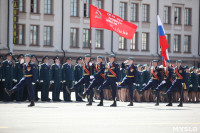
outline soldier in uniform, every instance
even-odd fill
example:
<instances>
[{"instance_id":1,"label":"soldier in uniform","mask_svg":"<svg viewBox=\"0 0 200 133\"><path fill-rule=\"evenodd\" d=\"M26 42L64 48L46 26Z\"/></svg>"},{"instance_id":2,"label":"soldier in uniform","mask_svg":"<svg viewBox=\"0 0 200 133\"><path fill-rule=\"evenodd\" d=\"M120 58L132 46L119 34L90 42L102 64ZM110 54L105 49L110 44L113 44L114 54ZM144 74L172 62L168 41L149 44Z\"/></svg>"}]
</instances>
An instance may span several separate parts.
<instances>
[{"instance_id":1,"label":"soldier in uniform","mask_svg":"<svg viewBox=\"0 0 200 133\"><path fill-rule=\"evenodd\" d=\"M135 94L134 92L135 96L135 100L138 102L141 102L141 98L142 98L140 94L139 96L138 90L139 92L142 88L143 82L143 77L142 73L143 75L141 67L143 66L139 64L137 66L138 73L137 76L137 80L135 86L134 84L135 90Z\"/></svg>"},{"instance_id":2,"label":"soldier in uniform","mask_svg":"<svg viewBox=\"0 0 200 133\"><path fill-rule=\"evenodd\" d=\"M85 87L88 88L90 84L90 80L94 78L93 73L94 75L94 66L90 61L91 57L88 53L86 56L85 54L85 62L83 68L84 73L83 76L71 89L67 88L66 88L69 94L71 94L71 92L76 91L78 87L84 84L85 84ZM92 105L92 100L90 97L89 102L87 105Z\"/></svg>"},{"instance_id":3,"label":"soldier in uniform","mask_svg":"<svg viewBox=\"0 0 200 133\"><path fill-rule=\"evenodd\" d=\"M41 101L46 101L48 102L52 100L49 98L49 94L50 80L51 80L50 75L51 77L50 72L51 66L49 64L49 58L48 56L44 56L42 59L42 63L43 62L40 67L40 83L42 84L41 95Z\"/></svg>"},{"instance_id":4,"label":"soldier in uniform","mask_svg":"<svg viewBox=\"0 0 200 133\"><path fill-rule=\"evenodd\" d=\"M3 88L5 88L9 90L12 89L14 77L14 68L15 66L13 62L12 61L12 53L10 52L6 54L6 59L7 60L3 61L2 66L2 76ZM3 95L3 100L6 101L12 101L11 97L4 92Z\"/></svg>"},{"instance_id":5,"label":"soldier in uniform","mask_svg":"<svg viewBox=\"0 0 200 133\"><path fill-rule=\"evenodd\" d=\"M21 65L21 60L24 60L24 56L25 55L22 54L18 55L17 59L19 60L16 62L15 68L14 72L15 70L15 82L19 83L20 81L23 77L24 76L23 67L21 67L22 63ZM24 99L23 95L24 97L24 88L21 88L20 90L16 92L16 101L23 101Z\"/></svg>"},{"instance_id":6,"label":"soldier in uniform","mask_svg":"<svg viewBox=\"0 0 200 133\"><path fill-rule=\"evenodd\" d=\"M199 67L197 71L198 81L198 87L197 98L197 102L200 102L200 69Z\"/></svg>"},{"instance_id":7,"label":"soldier in uniform","mask_svg":"<svg viewBox=\"0 0 200 133\"><path fill-rule=\"evenodd\" d=\"M188 98L189 94L188 96L188 92L190 88L189 85L190 87L190 80L191 82L190 77L191 79L189 68L188 66L185 66L186 75L185 79L186 78L184 85L184 102L188 102L189 99Z\"/></svg>"},{"instance_id":8,"label":"soldier in uniform","mask_svg":"<svg viewBox=\"0 0 200 133\"><path fill-rule=\"evenodd\" d=\"M24 60L21 61L21 67L23 67L24 71L24 76L17 85L16 85L10 90L7 88L5 88L5 92L10 96L15 92L18 91L23 88L26 87L28 90L29 97L31 102L28 106L29 107L35 106L34 102L35 96L34 90L33 87L34 83L35 85L36 79L36 74L34 65L32 64L30 60L31 60L31 56L28 54L26 55L25 56L25 64L24 62L23 64Z\"/></svg>"},{"instance_id":9,"label":"soldier in uniform","mask_svg":"<svg viewBox=\"0 0 200 133\"><path fill-rule=\"evenodd\" d=\"M126 75L120 85L117 86L119 87L128 86L130 99L130 104L127 106L133 106L133 84L135 84L137 80L137 69L133 63L134 59L133 57L129 57L128 60L128 66L127 64L126 67L124 63L122 63L122 68L125 68L126 72Z\"/></svg>"},{"instance_id":10,"label":"soldier in uniform","mask_svg":"<svg viewBox=\"0 0 200 133\"><path fill-rule=\"evenodd\" d=\"M164 88L169 89L171 87L173 80L172 78L173 72L172 68L170 66L170 61L168 60L165 61L166 67L164 67L164 75L163 73L164 79L155 90L156 92L156 97L157 97L155 106L159 106L160 96L160 90L162 90Z\"/></svg>"},{"instance_id":11,"label":"soldier in uniform","mask_svg":"<svg viewBox=\"0 0 200 133\"><path fill-rule=\"evenodd\" d=\"M63 63L62 69L63 83L64 88L63 86L64 89L63 90L64 101L69 102L71 102L71 97L70 95L65 88L68 87L66 88L71 88L73 84L74 78L74 67L71 63L72 59L71 57L67 57L67 61L64 65Z\"/></svg>"},{"instance_id":12,"label":"soldier in uniform","mask_svg":"<svg viewBox=\"0 0 200 133\"><path fill-rule=\"evenodd\" d=\"M144 82L142 86L145 87L150 79L150 75L149 66L150 65L146 64L143 66L145 67L143 71L142 70L143 74L142 73L143 77L143 82ZM150 100L150 90L146 90L144 93L144 98L145 102L149 102Z\"/></svg>"},{"instance_id":13,"label":"soldier in uniform","mask_svg":"<svg viewBox=\"0 0 200 133\"><path fill-rule=\"evenodd\" d=\"M92 105L93 92L93 88L98 87L104 82L105 77L104 73L105 69L105 66L102 62L103 57L102 56L98 56L97 58L97 62L98 62L96 65L96 73L94 74L94 78L89 86L83 94L79 93L79 97L80 96L83 98L85 98L86 94L87 96L88 94L90 99L88 105ZM103 101L100 105L99 103L98 106L103 106Z\"/></svg>"},{"instance_id":14,"label":"soldier in uniform","mask_svg":"<svg viewBox=\"0 0 200 133\"><path fill-rule=\"evenodd\" d=\"M55 56L53 60L54 60L54 64L51 66L51 70L52 76L51 83L53 83L52 98L54 102L59 102L63 101L59 98L60 96L60 92L62 85L61 87L62 79L62 71L59 58L58 56Z\"/></svg>"},{"instance_id":15,"label":"soldier in uniform","mask_svg":"<svg viewBox=\"0 0 200 133\"><path fill-rule=\"evenodd\" d=\"M0 101L4 100L3 99L3 88L2 75L2 67L3 57L4 56L0 55Z\"/></svg>"},{"instance_id":16,"label":"soldier in uniform","mask_svg":"<svg viewBox=\"0 0 200 133\"><path fill-rule=\"evenodd\" d=\"M198 85L198 76L197 75L195 66L194 66L190 68L191 74L190 84L191 82L190 86L191 92L192 96L191 94L192 98L192 102L196 103L194 102L196 102L195 99L196 98L197 99Z\"/></svg>"},{"instance_id":17,"label":"soldier in uniform","mask_svg":"<svg viewBox=\"0 0 200 133\"><path fill-rule=\"evenodd\" d=\"M114 107L118 106L117 105L116 101L117 85L120 80L120 69L119 65L114 62L115 60L115 56L116 55L113 54L109 55L109 60L110 62L108 64L108 74L104 82L96 91L97 94L100 94L101 100L100 99L100 104L98 105L103 105L103 97L104 99L103 93L103 89L107 88L110 84L111 85L112 91L112 98L114 102L112 102L114 103L109 106Z\"/></svg>"},{"instance_id":18,"label":"soldier in uniform","mask_svg":"<svg viewBox=\"0 0 200 133\"><path fill-rule=\"evenodd\" d=\"M161 95L165 97L166 96L168 95L169 104L165 105L168 106L172 106L172 92L177 89L178 89L178 90L180 94L180 105L179 103L178 107L182 107L183 105L183 99L184 101L183 92L183 84L185 80L184 77L185 79L185 73L186 73L184 68L181 65L182 61L181 60L177 60L179 61L176 61L177 65L176 69L175 67L176 78L173 82L171 87L170 87L166 93L161 93Z\"/></svg>"}]
</instances>

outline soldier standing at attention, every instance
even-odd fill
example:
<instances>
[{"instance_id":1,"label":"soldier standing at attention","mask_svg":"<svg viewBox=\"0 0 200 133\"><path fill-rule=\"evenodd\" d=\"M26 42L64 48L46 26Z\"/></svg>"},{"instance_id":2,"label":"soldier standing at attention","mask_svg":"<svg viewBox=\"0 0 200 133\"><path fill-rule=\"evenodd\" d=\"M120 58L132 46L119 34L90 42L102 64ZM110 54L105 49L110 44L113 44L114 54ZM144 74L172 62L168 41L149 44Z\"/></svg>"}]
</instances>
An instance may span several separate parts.
<instances>
[{"instance_id":1,"label":"soldier standing at attention","mask_svg":"<svg viewBox=\"0 0 200 133\"><path fill-rule=\"evenodd\" d=\"M24 74L22 65L24 64L21 64L21 60L24 59L24 55L23 54L19 54L21 55L18 55L17 59L19 60L16 62L15 69L15 79L18 84L22 78L23 78ZM24 97L24 88L21 88L20 90L16 92L16 101L23 101L24 99L23 95Z\"/></svg>"},{"instance_id":2,"label":"soldier standing at attention","mask_svg":"<svg viewBox=\"0 0 200 133\"><path fill-rule=\"evenodd\" d=\"M137 66L138 73L137 74L137 80L135 86L135 98L137 102L141 102L143 100L141 98L143 97L137 92L140 91L142 89L143 81L143 77L142 73L143 75L142 70L141 68L143 67L139 64Z\"/></svg>"},{"instance_id":3,"label":"soldier standing at attention","mask_svg":"<svg viewBox=\"0 0 200 133\"><path fill-rule=\"evenodd\" d=\"M4 89L6 88L8 90L12 89L14 77L14 63L12 61L12 53L10 52L6 54L6 59L7 60L3 61L2 66L2 80ZM3 101L12 101L11 97L4 92L3 95Z\"/></svg>"},{"instance_id":4,"label":"soldier standing at attention","mask_svg":"<svg viewBox=\"0 0 200 133\"><path fill-rule=\"evenodd\" d=\"M198 87L197 98L197 102L200 102L200 69L199 67L197 71L198 81Z\"/></svg>"},{"instance_id":5,"label":"soldier standing at attention","mask_svg":"<svg viewBox=\"0 0 200 133\"><path fill-rule=\"evenodd\" d=\"M58 97L60 97L60 93L62 80L62 71L59 58L58 56L55 56L53 60L54 60L54 63L51 68L52 78L51 76L52 80L51 78L51 83L53 83L52 98L54 102L59 102L63 101Z\"/></svg>"},{"instance_id":6,"label":"soldier standing at attention","mask_svg":"<svg viewBox=\"0 0 200 133\"><path fill-rule=\"evenodd\" d=\"M64 85L63 91L64 101L69 102L71 102L71 97L70 95L65 88L68 87L66 88L71 88L73 84L74 78L74 67L71 63L72 59L71 57L67 57L67 61L64 65L63 63L62 69L62 73L63 79L62 77L63 83L63 87Z\"/></svg>"},{"instance_id":7,"label":"soldier standing at attention","mask_svg":"<svg viewBox=\"0 0 200 133\"><path fill-rule=\"evenodd\" d=\"M117 86L119 87L128 86L130 99L130 104L127 106L133 106L133 84L137 82L137 73L138 75L137 68L133 63L134 59L133 57L129 57L128 60L128 65L124 66L126 65L123 63L122 64L122 68L126 67L125 68L126 72L126 75L123 79L123 80L120 85Z\"/></svg>"},{"instance_id":8,"label":"soldier standing at attention","mask_svg":"<svg viewBox=\"0 0 200 133\"><path fill-rule=\"evenodd\" d=\"M52 100L50 99L49 96L50 78L51 80L50 75L50 70L51 66L49 64L49 58L48 56L44 56L42 59L43 64L40 66L40 83L42 84L41 95L41 101L46 101L48 102Z\"/></svg>"},{"instance_id":9,"label":"soldier standing at attention","mask_svg":"<svg viewBox=\"0 0 200 133\"><path fill-rule=\"evenodd\" d=\"M79 96L83 98L85 98L86 95L89 95L89 103L86 105L92 105L93 92L93 88L98 87L104 82L105 77L104 73L105 69L105 66L102 62L103 57L102 56L98 56L97 58L97 62L98 62L96 65L96 72L94 76L94 80L93 78L92 82L83 94L79 93ZM103 106L103 102L99 102L101 103L96 106Z\"/></svg>"},{"instance_id":10,"label":"soldier standing at attention","mask_svg":"<svg viewBox=\"0 0 200 133\"><path fill-rule=\"evenodd\" d=\"M104 103L103 102L103 98L104 98L103 94L103 90L109 86L110 85L111 85L112 91L112 98L114 102L112 102L114 103L109 106L114 107L118 106L117 105L116 101L117 85L120 80L120 69L119 65L114 62L115 60L115 56L116 55L112 54L110 55L109 56L109 60L110 62L108 64L108 73L107 77L104 82L96 91L97 94L100 94L101 100L100 99L100 104Z\"/></svg>"},{"instance_id":11,"label":"soldier standing at attention","mask_svg":"<svg viewBox=\"0 0 200 133\"><path fill-rule=\"evenodd\" d=\"M182 61L181 60L177 60L179 61L176 61L177 65L176 69L175 67L176 78L173 82L171 87L170 87L166 93L161 93L161 95L165 97L166 96L168 95L169 104L165 105L168 106L172 106L172 92L177 89L178 89L178 90L180 94L180 105L179 103L178 107L182 107L183 105L183 99L184 101L183 92L183 86L182 88L185 78L185 73L186 73L184 68L181 65Z\"/></svg>"},{"instance_id":12,"label":"soldier standing at attention","mask_svg":"<svg viewBox=\"0 0 200 133\"><path fill-rule=\"evenodd\" d=\"M195 101L196 103L195 98L197 99L198 85L198 77L196 72L196 68L194 66L190 68L191 72L191 75L190 84L191 82L190 86L192 97L192 102L195 103Z\"/></svg>"},{"instance_id":13,"label":"soldier standing at attention","mask_svg":"<svg viewBox=\"0 0 200 133\"><path fill-rule=\"evenodd\" d=\"M144 65L145 69L143 71L143 75L142 73L143 77L143 85L142 85L144 88L147 84L151 77L150 76L149 65L147 64ZM150 90L146 90L144 93L144 98L145 102L149 102L150 100Z\"/></svg>"},{"instance_id":14,"label":"soldier standing at attention","mask_svg":"<svg viewBox=\"0 0 200 133\"><path fill-rule=\"evenodd\" d=\"M2 67L3 57L4 56L0 55L0 101L4 100L3 99L3 92L4 92L3 88L2 75Z\"/></svg>"},{"instance_id":15,"label":"soldier standing at attention","mask_svg":"<svg viewBox=\"0 0 200 133\"><path fill-rule=\"evenodd\" d=\"M188 66L185 66L186 75L185 79L186 78L184 85L184 102L188 102L189 101L188 97L189 98L188 92L190 88L189 85L190 87L190 80L191 82L190 77L191 79L189 68Z\"/></svg>"},{"instance_id":16,"label":"soldier standing at attention","mask_svg":"<svg viewBox=\"0 0 200 133\"><path fill-rule=\"evenodd\" d=\"M31 62L30 59L31 61L31 57L28 53L26 56L25 54L25 64L23 59L22 61L21 59L21 64L24 63L22 66L24 70L24 76L17 85L14 86L13 89L9 90L8 88L5 88L5 92L10 96L15 92L18 91L23 88L26 87L28 90L29 97L31 102L28 106L29 107L35 106L34 102L35 96L33 86L35 84L36 80L36 75L35 68Z\"/></svg>"}]
</instances>

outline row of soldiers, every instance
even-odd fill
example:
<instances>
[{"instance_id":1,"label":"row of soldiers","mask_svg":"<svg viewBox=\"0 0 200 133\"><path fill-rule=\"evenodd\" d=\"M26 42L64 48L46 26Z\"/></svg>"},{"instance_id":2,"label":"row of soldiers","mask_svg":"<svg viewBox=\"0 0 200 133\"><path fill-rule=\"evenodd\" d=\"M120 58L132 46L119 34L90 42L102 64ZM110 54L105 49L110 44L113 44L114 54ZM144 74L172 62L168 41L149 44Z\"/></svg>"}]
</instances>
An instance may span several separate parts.
<instances>
[{"instance_id":1,"label":"row of soldiers","mask_svg":"<svg viewBox=\"0 0 200 133\"><path fill-rule=\"evenodd\" d=\"M130 101L129 106L133 106L133 101L154 101L156 98L156 105L159 105L160 97L160 90L162 93L163 99L168 99L169 103L168 105L172 105L172 101L181 97L179 106L182 106L183 99L185 98L185 101L199 102L199 94L200 90L199 85L200 78L199 71L194 67L190 68L186 67L181 67L181 61L177 61L177 67L171 66L170 61L166 61L166 66L168 67L157 66L157 60L152 60L152 68L147 64L143 66L134 64L134 58L132 57L120 65L115 62L115 55L111 54L109 57L109 63L103 64L103 57L98 55L96 66L93 62L89 54L85 55L85 60L81 57L77 57L77 65L73 66L71 57L68 57L65 64L61 65L58 55L53 58L55 64L49 65L49 57L47 56L43 57L42 64L38 65L36 55L26 55L24 63L24 55L19 55L16 63L12 62L12 53L8 53L6 56L7 59L1 63L0 75L1 83L1 88L6 88L5 91L1 89L1 100L8 101L15 99L18 101L22 101L27 99L27 89L31 103L34 107L34 101L39 100L38 95L38 90L41 89L41 101L51 101L49 97L49 89L52 88L52 100L55 101L61 101L60 96L60 91L63 91L64 101L71 102L71 92L75 91L77 101L83 101L82 98L88 97L89 103L86 105L92 105L93 97L97 98L100 94L100 102L97 106L103 106L103 99L113 99L114 103L110 106L117 106L116 102L117 100ZM84 94L82 88L86 88ZM176 89L180 93L179 97ZM28 58L30 58L30 61L26 61ZM168 98L164 97L168 94ZM31 82L27 79L31 79Z\"/></svg>"}]
</instances>

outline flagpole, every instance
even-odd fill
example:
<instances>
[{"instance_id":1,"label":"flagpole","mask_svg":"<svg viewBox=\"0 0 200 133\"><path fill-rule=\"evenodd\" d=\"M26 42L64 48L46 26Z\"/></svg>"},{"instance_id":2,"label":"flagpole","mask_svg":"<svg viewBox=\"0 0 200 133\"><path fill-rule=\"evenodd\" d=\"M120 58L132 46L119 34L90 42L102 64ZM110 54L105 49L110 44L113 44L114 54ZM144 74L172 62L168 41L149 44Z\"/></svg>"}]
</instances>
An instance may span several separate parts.
<instances>
[{"instance_id":1,"label":"flagpole","mask_svg":"<svg viewBox=\"0 0 200 133\"><path fill-rule=\"evenodd\" d=\"M92 58L92 30L90 26L90 33L89 37L90 39L90 55Z\"/></svg>"}]
</instances>

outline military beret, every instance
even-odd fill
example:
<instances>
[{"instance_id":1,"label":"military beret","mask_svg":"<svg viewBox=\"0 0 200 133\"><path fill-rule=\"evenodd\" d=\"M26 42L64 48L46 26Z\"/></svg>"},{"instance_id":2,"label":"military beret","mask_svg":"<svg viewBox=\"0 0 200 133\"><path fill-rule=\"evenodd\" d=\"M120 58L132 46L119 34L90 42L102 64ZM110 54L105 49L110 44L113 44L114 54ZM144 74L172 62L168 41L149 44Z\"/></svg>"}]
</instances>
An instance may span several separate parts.
<instances>
[{"instance_id":1,"label":"military beret","mask_svg":"<svg viewBox=\"0 0 200 133\"><path fill-rule=\"evenodd\" d=\"M86 54L85 57L91 57L90 54Z\"/></svg>"},{"instance_id":2,"label":"military beret","mask_svg":"<svg viewBox=\"0 0 200 133\"><path fill-rule=\"evenodd\" d=\"M66 60L72 60L72 57L67 57Z\"/></svg>"},{"instance_id":3,"label":"military beret","mask_svg":"<svg viewBox=\"0 0 200 133\"><path fill-rule=\"evenodd\" d=\"M60 59L58 58L60 57L56 56L52 59L55 61L56 59Z\"/></svg>"},{"instance_id":4,"label":"military beret","mask_svg":"<svg viewBox=\"0 0 200 133\"><path fill-rule=\"evenodd\" d=\"M151 62L158 62L158 60L154 60Z\"/></svg>"},{"instance_id":5,"label":"military beret","mask_svg":"<svg viewBox=\"0 0 200 133\"><path fill-rule=\"evenodd\" d=\"M31 58L37 58L37 56L35 55L31 55Z\"/></svg>"},{"instance_id":6,"label":"military beret","mask_svg":"<svg viewBox=\"0 0 200 133\"><path fill-rule=\"evenodd\" d=\"M103 59L103 57L101 56L97 56L97 58L99 58Z\"/></svg>"},{"instance_id":7,"label":"military beret","mask_svg":"<svg viewBox=\"0 0 200 133\"><path fill-rule=\"evenodd\" d=\"M137 67L141 67L143 65L139 64L138 63Z\"/></svg>"},{"instance_id":8,"label":"military beret","mask_svg":"<svg viewBox=\"0 0 200 133\"><path fill-rule=\"evenodd\" d=\"M192 65L191 69L195 69L197 67L193 66Z\"/></svg>"},{"instance_id":9,"label":"military beret","mask_svg":"<svg viewBox=\"0 0 200 133\"><path fill-rule=\"evenodd\" d=\"M130 57L127 59L131 60L134 60L134 57Z\"/></svg>"},{"instance_id":10,"label":"military beret","mask_svg":"<svg viewBox=\"0 0 200 133\"><path fill-rule=\"evenodd\" d=\"M170 63L170 60L164 60L169 63Z\"/></svg>"},{"instance_id":11,"label":"military beret","mask_svg":"<svg viewBox=\"0 0 200 133\"><path fill-rule=\"evenodd\" d=\"M25 57L23 56L25 55L21 54L17 56L17 59Z\"/></svg>"},{"instance_id":12,"label":"military beret","mask_svg":"<svg viewBox=\"0 0 200 133\"><path fill-rule=\"evenodd\" d=\"M115 54L110 54L109 57L114 57L115 58L116 57Z\"/></svg>"},{"instance_id":13,"label":"military beret","mask_svg":"<svg viewBox=\"0 0 200 133\"><path fill-rule=\"evenodd\" d=\"M31 55L30 54L26 54L25 57L31 57Z\"/></svg>"},{"instance_id":14,"label":"military beret","mask_svg":"<svg viewBox=\"0 0 200 133\"><path fill-rule=\"evenodd\" d=\"M78 57L77 60L82 60L82 57Z\"/></svg>"},{"instance_id":15,"label":"military beret","mask_svg":"<svg viewBox=\"0 0 200 133\"><path fill-rule=\"evenodd\" d=\"M13 55L12 52L10 52L5 55L7 56L12 56Z\"/></svg>"},{"instance_id":16,"label":"military beret","mask_svg":"<svg viewBox=\"0 0 200 133\"><path fill-rule=\"evenodd\" d=\"M176 63L182 63L182 60L177 60Z\"/></svg>"}]
</instances>

